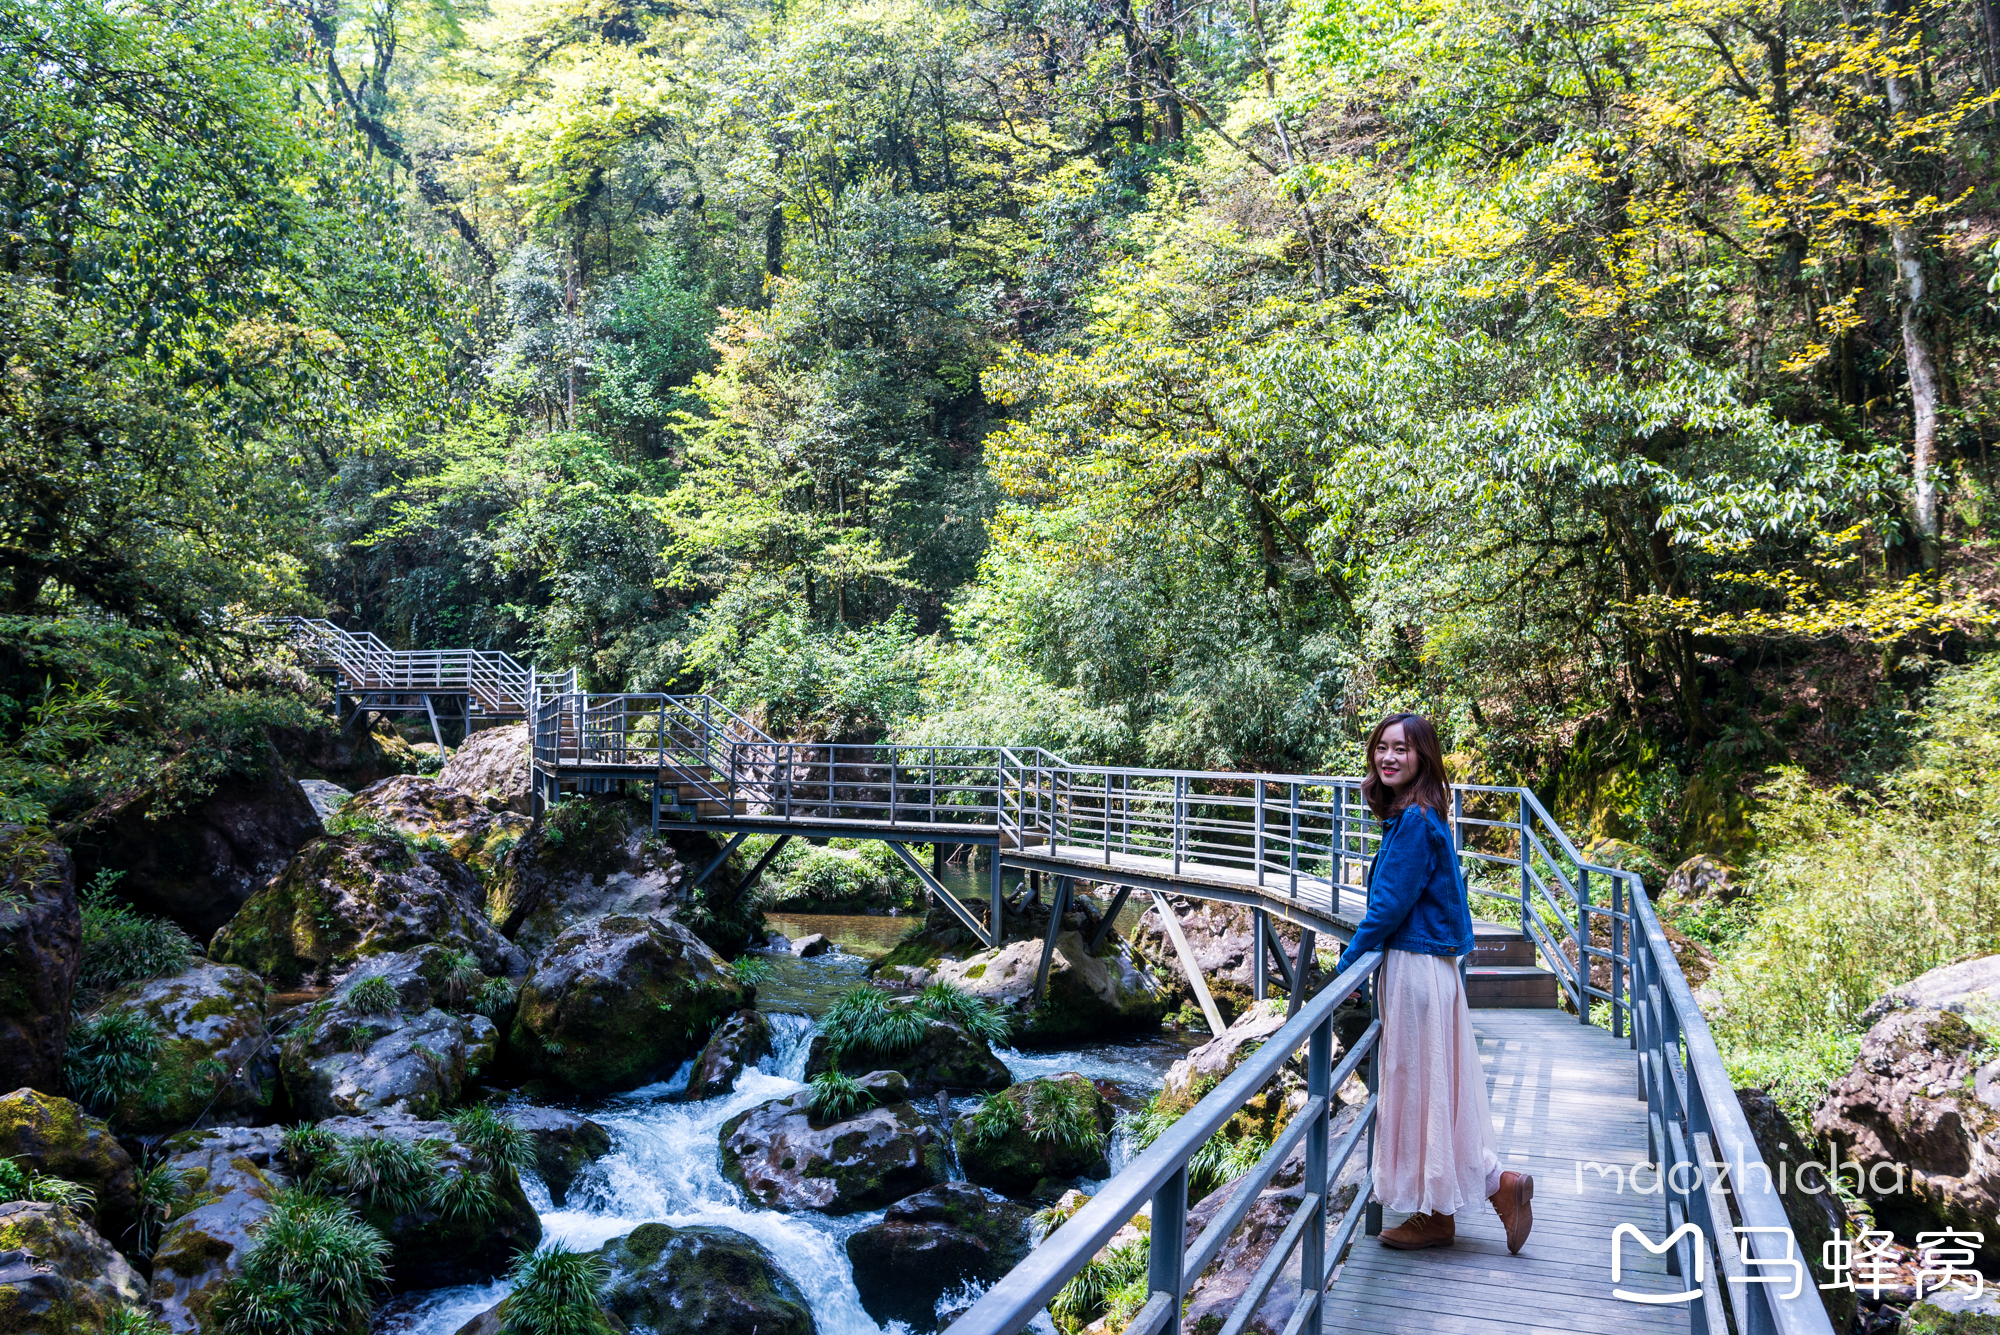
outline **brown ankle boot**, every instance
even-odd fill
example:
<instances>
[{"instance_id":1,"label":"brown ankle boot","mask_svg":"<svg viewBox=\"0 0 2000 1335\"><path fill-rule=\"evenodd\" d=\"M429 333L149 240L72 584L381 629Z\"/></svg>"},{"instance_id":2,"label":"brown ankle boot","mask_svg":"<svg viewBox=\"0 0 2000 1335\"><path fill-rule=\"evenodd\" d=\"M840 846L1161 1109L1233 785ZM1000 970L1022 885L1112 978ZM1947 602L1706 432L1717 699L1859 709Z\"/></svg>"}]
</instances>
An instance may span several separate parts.
<instances>
[{"instance_id":1,"label":"brown ankle boot","mask_svg":"<svg viewBox=\"0 0 2000 1335\"><path fill-rule=\"evenodd\" d=\"M1502 1172L1499 1189L1489 1198L1504 1226L1509 1254L1517 1254L1529 1236L1533 1221L1531 1202L1533 1196L1534 1182L1531 1176L1509 1170Z\"/></svg>"},{"instance_id":2,"label":"brown ankle boot","mask_svg":"<svg viewBox=\"0 0 2000 1335\"><path fill-rule=\"evenodd\" d=\"M1379 1240L1384 1247L1404 1250L1452 1246L1455 1241L1455 1224L1453 1215L1418 1213L1410 1216L1401 1224L1383 1230Z\"/></svg>"}]
</instances>

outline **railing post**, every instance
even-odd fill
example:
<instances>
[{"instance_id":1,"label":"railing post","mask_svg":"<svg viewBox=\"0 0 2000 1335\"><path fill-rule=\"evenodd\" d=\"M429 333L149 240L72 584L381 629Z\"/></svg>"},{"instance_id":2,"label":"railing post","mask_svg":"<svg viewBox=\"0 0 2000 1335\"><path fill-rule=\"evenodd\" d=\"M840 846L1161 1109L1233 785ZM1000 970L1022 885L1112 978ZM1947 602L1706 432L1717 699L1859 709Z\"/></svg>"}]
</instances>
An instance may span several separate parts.
<instances>
[{"instance_id":1,"label":"railing post","mask_svg":"<svg viewBox=\"0 0 2000 1335\"><path fill-rule=\"evenodd\" d=\"M1172 813L1172 845L1174 873L1178 875L1181 871L1184 831L1184 805L1185 777L1176 774L1174 781Z\"/></svg>"},{"instance_id":2,"label":"railing post","mask_svg":"<svg viewBox=\"0 0 2000 1335\"><path fill-rule=\"evenodd\" d=\"M897 769L895 748L892 743L887 749L889 760L890 814L890 822L892 826L897 822Z\"/></svg>"},{"instance_id":3,"label":"railing post","mask_svg":"<svg viewBox=\"0 0 2000 1335\"><path fill-rule=\"evenodd\" d=\"M1297 895L1299 867L1300 811L1300 785L1295 781L1288 784L1290 791L1288 895L1294 899ZM1338 884L1340 873L1336 864L1334 899L1333 909L1338 910Z\"/></svg>"},{"instance_id":4,"label":"railing post","mask_svg":"<svg viewBox=\"0 0 2000 1335\"><path fill-rule=\"evenodd\" d=\"M1151 1294L1165 1293L1171 1296L1169 1328L1177 1328L1184 1287L1185 1231L1187 1207L1187 1170L1184 1162L1161 1186L1153 1196L1149 1253L1148 1288Z\"/></svg>"},{"instance_id":5,"label":"railing post","mask_svg":"<svg viewBox=\"0 0 2000 1335\"><path fill-rule=\"evenodd\" d=\"M1589 1024L1591 1003L1589 988L1591 961L1588 949L1591 938L1589 872L1578 866L1575 901L1576 921L1573 925L1573 933L1576 938L1579 967L1579 981L1580 1023Z\"/></svg>"},{"instance_id":6,"label":"railing post","mask_svg":"<svg viewBox=\"0 0 2000 1335\"><path fill-rule=\"evenodd\" d=\"M1381 1043L1378 1036L1367 1057L1364 1080L1372 1099L1378 1099L1381 1088ZM1364 1207L1364 1232L1369 1236L1378 1236L1382 1229L1382 1206L1374 1188L1371 1174L1369 1195ZM1385 965L1378 964L1372 973L1369 982L1369 1002L1372 1021L1381 1020L1381 987ZM1375 1164L1379 1123L1379 1116L1371 1119L1366 1134L1366 1163Z\"/></svg>"},{"instance_id":7,"label":"railing post","mask_svg":"<svg viewBox=\"0 0 2000 1335\"><path fill-rule=\"evenodd\" d=\"M1260 1002L1266 999L1269 967L1267 937L1269 931L1267 910L1256 908L1253 912L1253 999Z\"/></svg>"},{"instance_id":8,"label":"railing post","mask_svg":"<svg viewBox=\"0 0 2000 1335\"><path fill-rule=\"evenodd\" d=\"M1521 926L1523 934L1532 942L1535 938L1529 927L1531 903L1530 899L1529 808L1525 789L1517 790L1519 893L1521 909ZM1556 961L1550 961L1552 968Z\"/></svg>"},{"instance_id":9,"label":"railing post","mask_svg":"<svg viewBox=\"0 0 2000 1335\"><path fill-rule=\"evenodd\" d=\"M1329 1112L1331 1104L1332 1018L1331 1012L1313 1031L1308 1041L1307 1097L1326 1100L1306 1132L1306 1161L1303 1192L1319 1201L1304 1230L1301 1270L1302 1301L1314 1301L1313 1295L1324 1290L1326 1267L1326 1205L1329 1145ZM1300 1335L1320 1335L1323 1314L1317 1304L1301 1329ZM1303 974L1305 960L1299 965Z\"/></svg>"},{"instance_id":10,"label":"railing post","mask_svg":"<svg viewBox=\"0 0 2000 1335\"><path fill-rule=\"evenodd\" d=\"M1255 883L1260 888L1264 885L1265 839L1265 783L1260 777L1254 781L1256 802L1255 809ZM1261 976L1258 995L1261 1000Z\"/></svg>"},{"instance_id":11,"label":"railing post","mask_svg":"<svg viewBox=\"0 0 2000 1335\"><path fill-rule=\"evenodd\" d=\"M1335 849L1332 881L1333 891L1333 908L1338 912L1340 892L1345 885L1346 861L1350 837L1348 829L1348 789L1344 783L1334 788L1336 810L1334 840Z\"/></svg>"},{"instance_id":12,"label":"railing post","mask_svg":"<svg viewBox=\"0 0 2000 1335\"><path fill-rule=\"evenodd\" d=\"M1628 925L1625 916L1634 912L1624 876L1614 875L1612 879L1611 960L1612 982L1612 1010L1613 1036L1623 1038L1627 1036L1630 1004L1629 980L1625 957Z\"/></svg>"}]
</instances>

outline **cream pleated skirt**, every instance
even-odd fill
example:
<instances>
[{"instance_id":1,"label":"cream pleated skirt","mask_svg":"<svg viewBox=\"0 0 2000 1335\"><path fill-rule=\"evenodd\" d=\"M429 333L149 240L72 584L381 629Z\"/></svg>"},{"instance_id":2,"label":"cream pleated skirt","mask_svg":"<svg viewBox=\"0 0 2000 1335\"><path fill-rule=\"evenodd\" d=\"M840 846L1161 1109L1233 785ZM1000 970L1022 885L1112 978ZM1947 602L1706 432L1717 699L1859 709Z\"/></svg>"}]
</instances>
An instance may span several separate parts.
<instances>
[{"instance_id":1,"label":"cream pleated skirt","mask_svg":"<svg viewBox=\"0 0 2000 1335\"><path fill-rule=\"evenodd\" d=\"M1452 1214L1483 1203L1499 1187L1500 1169L1486 1086L1457 963L1453 958L1391 950L1387 952L1381 980L1381 1085L1375 1163L1375 1198L1392 1211Z\"/></svg>"}]
</instances>

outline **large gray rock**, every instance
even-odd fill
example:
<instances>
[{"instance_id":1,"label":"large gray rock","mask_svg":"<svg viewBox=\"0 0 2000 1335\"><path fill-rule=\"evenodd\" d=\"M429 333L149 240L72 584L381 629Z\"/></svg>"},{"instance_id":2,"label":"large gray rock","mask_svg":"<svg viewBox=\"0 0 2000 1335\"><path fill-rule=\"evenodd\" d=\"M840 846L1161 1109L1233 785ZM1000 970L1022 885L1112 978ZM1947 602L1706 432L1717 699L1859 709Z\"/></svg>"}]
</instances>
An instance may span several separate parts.
<instances>
[{"instance_id":1,"label":"large gray rock","mask_svg":"<svg viewBox=\"0 0 2000 1335\"><path fill-rule=\"evenodd\" d=\"M1194 1049L1170 1067L1162 1085L1162 1094L1167 1099L1190 1106L1203 1094L1232 1072L1288 1021L1283 1006L1266 1005L1249 1007L1221 1034Z\"/></svg>"},{"instance_id":2,"label":"large gray rock","mask_svg":"<svg viewBox=\"0 0 2000 1335\"><path fill-rule=\"evenodd\" d=\"M22 1087L0 1098L0 1158L14 1159L37 1174L68 1179L91 1189L96 1205L85 1216L103 1235L121 1241L138 1216L138 1176L132 1160L106 1123L65 1098Z\"/></svg>"},{"instance_id":3,"label":"large gray rock","mask_svg":"<svg viewBox=\"0 0 2000 1335\"><path fill-rule=\"evenodd\" d=\"M1073 1072L1023 1082L993 1097L1011 1102L1017 1112L1012 1129L998 1136L983 1135L976 1112L958 1118L954 1131L956 1150L967 1179L1014 1196L1026 1195L1044 1181L1062 1181L1080 1177L1101 1178L1110 1174L1106 1156L1116 1109L1091 1081ZM1066 1139L1050 1134L1057 1124L1048 1105L1065 1100L1072 1101L1082 1115L1080 1139Z\"/></svg>"},{"instance_id":4,"label":"large gray rock","mask_svg":"<svg viewBox=\"0 0 2000 1335\"><path fill-rule=\"evenodd\" d=\"M916 1335L936 1329L939 1299L970 1284L991 1285L1031 1251L1029 1210L968 1182L945 1182L890 1205L880 1223L852 1234L845 1243L864 1308L881 1325L900 1320Z\"/></svg>"},{"instance_id":5,"label":"large gray rock","mask_svg":"<svg viewBox=\"0 0 2000 1335\"><path fill-rule=\"evenodd\" d=\"M1253 1000L1255 959L1252 910L1246 907L1201 900L1170 900L1186 940L1226 1021L1232 1019ZM1133 952L1149 965L1177 1000L1189 997L1183 963L1163 924L1157 905L1142 913L1132 939ZM1296 926L1274 922L1289 959L1295 957L1300 933Z\"/></svg>"},{"instance_id":6,"label":"large gray rock","mask_svg":"<svg viewBox=\"0 0 2000 1335\"><path fill-rule=\"evenodd\" d=\"M523 816L533 815L532 764L528 726L525 722L476 731L452 754L437 777L438 783L477 796L495 799L502 808Z\"/></svg>"},{"instance_id":7,"label":"large gray rock","mask_svg":"<svg viewBox=\"0 0 2000 1335\"><path fill-rule=\"evenodd\" d=\"M690 1102L730 1093L744 1069L754 1065L771 1051L771 1028L764 1016L754 1009L747 1008L732 1015L721 1024L702 1051L685 1094Z\"/></svg>"},{"instance_id":8,"label":"large gray rock","mask_svg":"<svg viewBox=\"0 0 2000 1335\"><path fill-rule=\"evenodd\" d=\"M2000 1205L2000 1060L1983 1061L1985 1042L1960 1015L1927 1007L1894 1010L1868 1030L1852 1071L1834 1083L1813 1118L1813 1132L1832 1145L1842 1164L1851 1157L1869 1170L1866 1196L1876 1204L1878 1218L1915 1226L1980 1230L1992 1224Z\"/></svg>"},{"instance_id":9,"label":"large gray rock","mask_svg":"<svg viewBox=\"0 0 2000 1335\"><path fill-rule=\"evenodd\" d=\"M529 1133L534 1143L535 1170L548 1190L554 1206L564 1206L570 1188L582 1170L611 1151L613 1141L607 1128L577 1113L529 1104L519 1104L506 1106L504 1113Z\"/></svg>"},{"instance_id":10,"label":"large gray rock","mask_svg":"<svg viewBox=\"0 0 2000 1335\"><path fill-rule=\"evenodd\" d=\"M587 920L562 932L542 954L522 989L508 1041L526 1073L589 1093L629 1088L663 1076L703 1047L719 1018L746 1005L753 995L705 944L679 923L654 916L615 915Z\"/></svg>"},{"instance_id":11,"label":"large gray rock","mask_svg":"<svg viewBox=\"0 0 2000 1335\"><path fill-rule=\"evenodd\" d=\"M272 876L278 873L308 841L323 832L320 819L275 752L266 749L254 774L225 776L208 796L180 810L156 810L150 797L125 808L103 826L77 838L73 847L85 882L103 868L123 871L117 889L143 913L170 918L199 940L206 940Z\"/></svg>"},{"instance_id":12,"label":"large gray rock","mask_svg":"<svg viewBox=\"0 0 2000 1335\"><path fill-rule=\"evenodd\" d=\"M208 1312L224 1285L239 1272L244 1251L253 1243L255 1228L269 1212L273 1197L293 1183L276 1159L280 1133L277 1128L224 1127L172 1137L162 1147L180 1184L173 1219L161 1236L153 1256L150 1296L167 1325L178 1333L209 1329Z\"/></svg>"},{"instance_id":13,"label":"large gray rock","mask_svg":"<svg viewBox=\"0 0 2000 1335\"><path fill-rule=\"evenodd\" d=\"M150 1078L121 1101L112 1117L123 1130L143 1133L257 1120L272 1100L278 1068L266 1030L266 987L262 980L246 969L198 960L179 974L127 984L107 997L92 1014L137 1013L154 1023L163 1041Z\"/></svg>"},{"instance_id":14,"label":"large gray rock","mask_svg":"<svg viewBox=\"0 0 2000 1335\"><path fill-rule=\"evenodd\" d=\"M473 953L486 973L518 976L526 971L526 957L487 921L480 907L481 889L471 872L447 852L414 850L399 839L385 836L328 835L313 841L216 933L209 950L210 958L247 967L284 986L311 978L324 980L360 959L436 944Z\"/></svg>"},{"instance_id":15,"label":"large gray rock","mask_svg":"<svg viewBox=\"0 0 2000 1335\"><path fill-rule=\"evenodd\" d=\"M1864 1024L1872 1025L1894 1011L1918 1007L1935 1009L1953 1014L2000 1017L2000 953L1981 956L1931 970L1892 990L1871 1004L1861 1017Z\"/></svg>"},{"instance_id":16,"label":"large gray rock","mask_svg":"<svg viewBox=\"0 0 2000 1335\"><path fill-rule=\"evenodd\" d=\"M599 1293L601 1306L632 1329L653 1331L660 1335L814 1335L816 1327L805 1298L764 1247L746 1234L724 1227L672 1227L650 1222L623 1238L611 1241L599 1252L611 1274Z\"/></svg>"},{"instance_id":17,"label":"large gray rock","mask_svg":"<svg viewBox=\"0 0 2000 1335\"><path fill-rule=\"evenodd\" d=\"M494 1064L500 1033L491 1019L470 1009L474 985L453 980L451 952L430 946L366 960L285 1037L281 1063L286 1088L298 1113L312 1120L390 1110L430 1117L460 1102L469 1082ZM355 990L376 977L393 987L396 1003L387 1011L365 1010L355 1005Z\"/></svg>"},{"instance_id":18,"label":"large gray rock","mask_svg":"<svg viewBox=\"0 0 2000 1335\"><path fill-rule=\"evenodd\" d=\"M806 1074L810 1077L832 1069L837 1054L842 1073L855 1077L880 1069L895 1070L907 1079L913 1096L946 1091L992 1091L1012 1085L1012 1075L986 1042L956 1022L931 1019L918 1046L905 1054L887 1055L878 1052L840 1049L824 1034L814 1034L809 1047Z\"/></svg>"},{"instance_id":19,"label":"large gray rock","mask_svg":"<svg viewBox=\"0 0 2000 1335\"><path fill-rule=\"evenodd\" d=\"M319 819L323 827L338 814L353 794L350 790L326 780L316 779L299 779L298 783Z\"/></svg>"},{"instance_id":20,"label":"large gray rock","mask_svg":"<svg viewBox=\"0 0 2000 1335\"><path fill-rule=\"evenodd\" d=\"M758 1105L728 1120L719 1131L724 1173L761 1205L788 1211L815 1210L836 1215L877 1208L945 1178L947 1166L932 1129L919 1112L905 1101L908 1084L894 1072L876 1072L862 1082L880 1099L878 1105L837 1123L818 1124L810 1116L811 1090Z\"/></svg>"},{"instance_id":21,"label":"large gray rock","mask_svg":"<svg viewBox=\"0 0 2000 1335\"><path fill-rule=\"evenodd\" d=\"M53 1091L61 1088L61 1069L81 959L81 921L73 863L67 851L52 839L29 835L18 826L0 827L0 1089L27 1086Z\"/></svg>"},{"instance_id":22,"label":"large gray rock","mask_svg":"<svg viewBox=\"0 0 2000 1335\"><path fill-rule=\"evenodd\" d=\"M38 1202L0 1203L0 1330L23 1335L68 1335L102 1329L120 1310L143 1306L147 1298L144 1281L124 1258L83 1219L63 1206Z\"/></svg>"},{"instance_id":23,"label":"large gray rock","mask_svg":"<svg viewBox=\"0 0 2000 1335\"><path fill-rule=\"evenodd\" d=\"M1828 1242L1846 1237L1846 1216L1810 1141L1794 1127L1777 1101L1762 1089L1736 1090L1736 1095L1774 1185L1780 1186L1780 1197L1795 1240L1797 1254L1809 1258L1823 1257ZM1853 1289L1820 1289L1821 1298L1835 1331L1846 1331L1855 1323L1857 1296Z\"/></svg>"},{"instance_id":24,"label":"large gray rock","mask_svg":"<svg viewBox=\"0 0 2000 1335\"><path fill-rule=\"evenodd\" d=\"M389 776L358 792L346 804L341 815L347 820L370 820L414 840L440 842L454 857L485 874L495 871L501 858L528 833L531 823L527 816L509 809L500 798L466 792L442 781L411 775Z\"/></svg>"},{"instance_id":25,"label":"large gray rock","mask_svg":"<svg viewBox=\"0 0 2000 1335\"><path fill-rule=\"evenodd\" d=\"M1060 932L1051 959L1045 1002L1038 1008L1033 1001L1042 952L1041 939L1022 940L957 960L940 960L935 967L936 978L982 998L1007 1004L1023 1017L1023 1038L1042 1042L1087 1035L1098 1036L1155 1028L1168 1009L1168 992L1138 960L1114 941L1105 955L1091 956L1079 931Z\"/></svg>"}]
</instances>

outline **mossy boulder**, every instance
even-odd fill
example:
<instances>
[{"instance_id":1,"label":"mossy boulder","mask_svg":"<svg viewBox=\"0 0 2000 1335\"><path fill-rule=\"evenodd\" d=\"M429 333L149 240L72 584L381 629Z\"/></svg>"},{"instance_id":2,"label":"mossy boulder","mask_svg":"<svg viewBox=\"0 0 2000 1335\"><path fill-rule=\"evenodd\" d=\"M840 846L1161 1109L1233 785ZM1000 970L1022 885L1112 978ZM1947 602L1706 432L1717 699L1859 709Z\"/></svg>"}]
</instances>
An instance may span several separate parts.
<instances>
[{"instance_id":1,"label":"mossy boulder","mask_svg":"<svg viewBox=\"0 0 2000 1335\"><path fill-rule=\"evenodd\" d=\"M30 834L18 826L0 826L0 1089L25 1085L50 1090L61 1089L61 1069L81 959L81 920L73 862L64 847L46 835Z\"/></svg>"},{"instance_id":2,"label":"mossy boulder","mask_svg":"<svg viewBox=\"0 0 2000 1335\"><path fill-rule=\"evenodd\" d=\"M277 1128L224 1127L172 1136L161 1147L180 1183L170 1220L153 1253L150 1296L171 1328L182 1331L211 1329L208 1312L224 1285L239 1272L242 1255L253 1240L255 1228L269 1212L275 1194L293 1184L277 1157L280 1133Z\"/></svg>"},{"instance_id":3,"label":"mossy boulder","mask_svg":"<svg viewBox=\"0 0 2000 1335\"><path fill-rule=\"evenodd\" d=\"M494 1066L500 1035L494 1021L472 1009L485 976L472 968L454 971L471 959L435 945L364 960L285 1037L281 1062L286 1089L298 1114L313 1120L393 1109L424 1118L458 1104L471 1081Z\"/></svg>"},{"instance_id":4,"label":"mossy boulder","mask_svg":"<svg viewBox=\"0 0 2000 1335\"><path fill-rule=\"evenodd\" d=\"M101 1234L119 1240L138 1217L137 1175L132 1159L103 1120L91 1115L69 1100L22 1087L0 1098L0 1158L11 1158L37 1173L68 1179L90 1188L95 1198L95 1211L86 1216Z\"/></svg>"},{"instance_id":5,"label":"mossy boulder","mask_svg":"<svg viewBox=\"0 0 2000 1335\"><path fill-rule=\"evenodd\" d=\"M1625 840L1613 838L1599 838L1591 841L1581 850L1585 860L1593 864L1638 874L1650 896L1657 896L1668 883L1674 873L1650 850Z\"/></svg>"},{"instance_id":6,"label":"mossy boulder","mask_svg":"<svg viewBox=\"0 0 2000 1335\"><path fill-rule=\"evenodd\" d=\"M452 754L437 777L439 783L479 797L495 799L504 809L525 817L533 815L532 759L528 726L525 722L484 729L473 733Z\"/></svg>"},{"instance_id":7,"label":"mossy boulder","mask_svg":"<svg viewBox=\"0 0 2000 1335\"><path fill-rule=\"evenodd\" d=\"M651 1222L605 1245L599 1252L611 1275L598 1294L603 1307L634 1330L645 1329L661 1335L815 1335L815 1322L804 1296L764 1247L748 1235L726 1227L704 1226L675 1228Z\"/></svg>"},{"instance_id":8,"label":"mossy boulder","mask_svg":"<svg viewBox=\"0 0 2000 1335\"><path fill-rule=\"evenodd\" d=\"M702 1050L684 1097L691 1101L715 1097L731 1092L744 1069L754 1065L771 1051L771 1030L768 1020L756 1009L746 1008L738 1011L725 1020Z\"/></svg>"},{"instance_id":9,"label":"mossy boulder","mask_svg":"<svg viewBox=\"0 0 2000 1335\"><path fill-rule=\"evenodd\" d=\"M990 1098L1013 1104L1012 1115L999 1119L984 1110L959 1117L954 1129L955 1146L967 1180L1015 1196L1025 1196L1046 1182L1065 1183L1078 1177L1101 1178L1110 1173L1106 1154L1116 1109L1090 1080L1073 1072L1022 1082Z\"/></svg>"},{"instance_id":10,"label":"mossy boulder","mask_svg":"<svg viewBox=\"0 0 2000 1335\"><path fill-rule=\"evenodd\" d=\"M1907 1309L1898 1328L1900 1335L2000 1335L2000 1298L1990 1292L1974 1295L1962 1289L1947 1289L1930 1294Z\"/></svg>"},{"instance_id":11,"label":"mossy boulder","mask_svg":"<svg viewBox=\"0 0 2000 1335\"><path fill-rule=\"evenodd\" d=\"M1049 963L1048 992L1038 1007L1034 1002L1035 979L1042 962L1042 939L1016 941L997 950L984 950L960 960L940 960L936 966L937 980L1015 1009L1021 1017L1020 1042L1048 1043L1157 1029L1167 1011L1168 991L1120 941L1100 956L1090 954L1080 930L1059 932Z\"/></svg>"},{"instance_id":12,"label":"mossy boulder","mask_svg":"<svg viewBox=\"0 0 2000 1335\"><path fill-rule=\"evenodd\" d=\"M571 1185L585 1168L611 1151L613 1141L606 1127L579 1114L558 1109L522 1104L507 1107L504 1113L532 1137L535 1157L534 1169L546 1187L554 1206L564 1206Z\"/></svg>"},{"instance_id":13,"label":"mossy boulder","mask_svg":"<svg viewBox=\"0 0 2000 1335\"><path fill-rule=\"evenodd\" d=\"M703 942L681 924L661 917L617 914L589 920L561 932L543 954L522 988L508 1043L525 1073L585 1093L629 1088L660 1078L703 1047L720 1018L748 1004L753 995Z\"/></svg>"},{"instance_id":14,"label":"mossy boulder","mask_svg":"<svg viewBox=\"0 0 2000 1335\"><path fill-rule=\"evenodd\" d=\"M506 853L528 833L531 823L527 816L509 809L503 797L471 793L441 781L413 775L397 775L382 780L354 794L341 811L342 822L371 822L418 844L435 844L483 876L493 873Z\"/></svg>"},{"instance_id":15,"label":"mossy boulder","mask_svg":"<svg viewBox=\"0 0 2000 1335\"><path fill-rule=\"evenodd\" d=\"M177 975L127 984L105 999L93 1014L102 1015L125 1011L143 1015L157 1027L163 1041L150 1078L120 1102L111 1119L123 1130L142 1132L177 1130L192 1126L257 1121L273 1100L277 1064L267 1042L265 983L254 974L239 967L198 961Z\"/></svg>"},{"instance_id":16,"label":"mossy boulder","mask_svg":"<svg viewBox=\"0 0 2000 1335\"><path fill-rule=\"evenodd\" d=\"M890 1205L880 1223L852 1234L845 1242L856 1286L868 1314L884 1326L900 1321L918 1335L936 1329L939 1299L969 1285L991 1285L1023 1259L1031 1249L1029 1210L969 1182L944 1182Z\"/></svg>"},{"instance_id":17,"label":"mossy boulder","mask_svg":"<svg viewBox=\"0 0 2000 1335\"><path fill-rule=\"evenodd\" d=\"M146 1296L145 1282L125 1259L81 1217L62 1206L38 1202L0 1203L0 1330L12 1335L69 1335L100 1330L122 1310L144 1307Z\"/></svg>"},{"instance_id":18,"label":"mossy boulder","mask_svg":"<svg viewBox=\"0 0 2000 1335\"><path fill-rule=\"evenodd\" d=\"M837 1068L844 1074L859 1076L877 1068L897 1071L908 1080L913 1094L931 1094L940 1091L988 1091L1007 1088L1013 1077L988 1044L956 1021L929 1019L920 1042L907 1053L891 1054L842 1048L826 1033L813 1035L806 1065L807 1078Z\"/></svg>"},{"instance_id":19,"label":"mossy boulder","mask_svg":"<svg viewBox=\"0 0 2000 1335\"><path fill-rule=\"evenodd\" d=\"M391 835L328 835L313 841L216 933L208 952L213 959L250 968L282 986L328 977L362 959L433 943L471 952L488 973L518 975L526 970L526 958L488 923L480 907L481 889L471 873L447 852L418 849Z\"/></svg>"},{"instance_id":20,"label":"mossy boulder","mask_svg":"<svg viewBox=\"0 0 2000 1335\"><path fill-rule=\"evenodd\" d=\"M811 1090L761 1104L725 1121L719 1134L723 1171L760 1205L789 1211L814 1210L836 1215L877 1208L946 1178L946 1157L930 1125L907 1099L908 1085L896 1072L874 1072L863 1082L878 1100L877 1105L841 1121L822 1125L811 1117Z\"/></svg>"}]
</instances>

